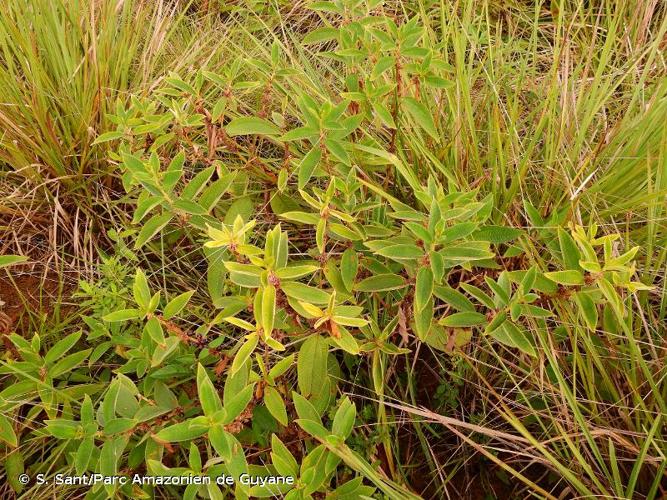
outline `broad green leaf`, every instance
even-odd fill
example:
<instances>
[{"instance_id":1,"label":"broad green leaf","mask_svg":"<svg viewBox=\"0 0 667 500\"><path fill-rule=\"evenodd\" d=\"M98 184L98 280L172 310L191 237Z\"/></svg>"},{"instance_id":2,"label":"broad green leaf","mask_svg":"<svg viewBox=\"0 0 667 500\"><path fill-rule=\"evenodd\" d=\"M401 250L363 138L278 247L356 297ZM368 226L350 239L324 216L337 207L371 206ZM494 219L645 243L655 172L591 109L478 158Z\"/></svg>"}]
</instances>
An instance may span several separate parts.
<instances>
[{"instance_id":1,"label":"broad green leaf","mask_svg":"<svg viewBox=\"0 0 667 500\"><path fill-rule=\"evenodd\" d=\"M430 267L422 266L419 270L417 274L415 288L415 306L418 311L422 311L432 296L434 284L433 281L433 274Z\"/></svg>"},{"instance_id":2,"label":"broad green leaf","mask_svg":"<svg viewBox=\"0 0 667 500\"><path fill-rule=\"evenodd\" d=\"M543 273L545 277L559 284L572 286L573 285L580 285L584 284L584 277L581 271L575 270L568 270L564 271L559 271Z\"/></svg>"},{"instance_id":3,"label":"broad green leaf","mask_svg":"<svg viewBox=\"0 0 667 500\"><path fill-rule=\"evenodd\" d=\"M298 476L299 468L297 461L289 450L274 432L271 437L271 456L272 462L278 473L282 475L296 477Z\"/></svg>"},{"instance_id":4,"label":"broad green leaf","mask_svg":"<svg viewBox=\"0 0 667 500\"><path fill-rule=\"evenodd\" d=\"M108 314L102 317L103 320L107 322L118 322L131 320L141 318L141 312L137 309L123 309Z\"/></svg>"},{"instance_id":5,"label":"broad green leaf","mask_svg":"<svg viewBox=\"0 0 667 500\"><path fill-rule=\"evenodd\" d=\"M475 306L464 294L448 286L436 285L435 284L433 292L438 298L460 311L475 311Z\"/></svg>"},{"instance_id":6,"label":"broad green leaf","mask_svg":"<svg viewBox=\"0 0 667 500\"><path fill-rule=\"evenodd\" d=\"M218 411L222 409L222 404L220 398L216 389L209 377L204 367L200 364L197 365L197 383L198 395L204 414L209 417Z\"/></svg>"},{"instance_id":7,"label":"broad green leaf","mask_svg":"<svg viewBox=\"0 0 667 500\"><path fill-rule=\"evenodd\" d=\"M424 340L427 336L433 324L433 308L434 302L432 296L420 311L413 307L414 321L414 328L418 338Z\"/></svg>"},{"instance_id":8,"label":"broad green leaf","mask_svg":"<svg viewBox=\"0 0 667 500\"><path fill-rule=\"evenodd\" d=\"M321 267L314 265L290 265L276 271L276 275L281 279L295 279L303 277L318 271Z\"/></svg>"},{"instance_id":9,"label":"broad green leaf","mask_svg":"<svg viewBox=\"0 0 667 500\"><path fill-rule=\"evenodd\" d=\"M256 134L263 135L278 135L280 132L279 128L274 124L262 118L249 116L236 118L230 121L225 128L226 131L229 136L248 135Z\"/></svg>"},{"instance_id":10,"label":"broad green leaf","mask_svg":"<svg viewBox=\"0 0 667 500\"><path fill-rule=\"evenodd\" d=\"M187 304L192 296L195 292L195 290L191 290L183 293L179 295L170 301L165 307L163 314L164 319L168 320L174 317L180 313Z\"/></svg>"},{"instance_id":11,"label":"broad green leaf","mask_svg":"<svg viewBox=\"0 0 667 500\"><path fill-rule=\"evenodd\" d=\"M147 309L151 298L150 290L147 281L147 279L144 273L141 269L137 269L136 272L133 284L133 295L136 302L142 309Z\"/></svg>"},{"instance_id":12,"label":"broad green leaf","mask_svg":"<svg viewBox=\"0 0 667 500\"><path fill-rule=\"evenodd\" d=\"M285 426L288 424L288 419L285 404L281 395L274 387L268 386L265 388L264 401L271 415L280 423Z\"/></svg>"},{"instance_id":13,"label":"broad green leaf","mask_svg":"<svg viewBox=\"0 0 667 500\"><path fill-rule=\"evenodd\" d=\"M146 323L144 328L152 340L159 345L163 345L165 341L164 333L161 325L157 318L151 317Z\"/></svg>"},{"instance_id":14,"label":"broad green leaf","mask_svg":"<svg viewBox=\"0 0 667 500\"><path fill-rule=\"evenodd\" d=\"M432 114L424 104L411 97L403 97L401 100L402 107L409 113L416 123L434 139L438 140L439 134L435 126Z\"/></svg>"},{"instance_id":15,"label":"broad green leaf","mask_svg":"<svg viewBox=\"0 0 667 500\"><path fill-rule=\"evenodd\" d=\"M254 384L249 384L232 397L225 403L224 408L226 413L225 418L222 423L226 425L234 421L245 409L253 398L254 392Z\"/></svg>"},{"instance_id":16,"label":"broad green leaf","mask_svg":"<svg viewBox=\"0 0 667 500\"><path fill-rule=\"evenodd\" d=\"M314 304L327 304L330 298L330 294L323 290L306 285L302 283L295 282L281 283L281 290L288 296L299 301Z\"/></svg>"},{"instance_id":17,"label":"broad green leaf","mask_svg":"<svg viewBox=\"0 0 667 500\"><path fill-rule=\"evenodd\" d=\"M44 357L44 361L46 364L50 364L56 361L69 351L76 343L80 338L83 332L79 331L71 334L60 340L53 345Z\"/></svg>"},{"instance_id":18,"label":"broad green leaf","mask_svg":"<svg viewBox=\"0 0 667 500\"><path fill-rule=\"evenodd\" d=\"M79 366L88 356L92 352L92 348L74 353L64 357L51 367L48 373L51 377L55 379Z\"/></svg>"},{"instance_id":19,"label":"broad green leaf","mask_svg":"<svg viewBox=\"0 0 667 500\"><path fill-rule=\"evenodd\" d=\"M13 448L16 448L18 445L18 439L13 426L12 421L8 418L2 413L0 413L0 439L6 443ZM50 430L51 434L56 435L52 430Z\"/></svg>"},{"instance_id":20,"label":"broad green leaf","mask_svg":"<svg viewBox=\"0 0 667 500\"><path fill-rule=\"evenodd\" d=\"M308 34L302 39L302 43L307 44L318 43L331 40L337 39L339 34L339 30L335 28L331 27L325 27L321 28L318 28L308 32Z\"/></svg>"},{"instance_id":21,"label":"broad green leaf","mask_svg":"<svg viewBox=\"0 0 667 500\"><path fill-rule=\"evenodd\" d=\"M300 394L292 391L292 398L297 414L300 419L309 420L321 424L321 419L320 415L313 405L303 396Z\"/></svg>"},{"instance_id":22,"label":"broad green leaf","mask_svg":"<svg viewBox=\"0 0 667 500\"><path fill-rule=\"evenodd\" d=\"M581 255L575 241L569 233L559 227L558 230L558 238L564 265L567 269L580 270L579 263L581 259Z\"/></svg>"},{"instance_id":23,"label":"broad green leaf","mask_svg":"<svg viewBox=\"0 0 667 500\"><path fill-rule=\"evenodd\" d=\"M517 238L523 234L522 230L514 228L502 226L485 226L473 234L473 239L480 241L485 241L497 244L509 242Z\"/></svg>"},{"instance_id":24,"label":"broad green leaf","mask_svg":"<svg viewBox=\"0 0 667 500\"><path fill-rule=\"evenodd\" d=\"M27 261L29 259L24 256L14 255L0 255L0 268L7 267L13 265L19 264Z\"/></svg>"},{"instance_id":25,"label":"broad green leaf","mask_svg":"<svg viewBox=\"0 0 667 500\"><path fill-rule=\"evenodd\" d=\"M338 331L338 335L330 337L330 341L340 348L353 355L359 354L359 345L355 338L351 335L349 331L341 325L335 325Z\"/></svg>"},{"instance_id":26,"label":"broad green leaf","mask_svg":"<svg viewBox=\"0 0 667 500\"><path fill-rule=\"evenodd\" d=\"M155 436L155 439L159 442L169 442L167 443L189 441L198 437L204 434L208 431L208 426L202 425L192 425L190 421L187 420L167 427L158 432Z\"/></svg>"},{"instance_id":27,"label":"broad green leaf","mask_svg":"<svg viewBox=\"0 0 667 500\"><path fill-rule=\"evenodd\" d=\"M103 143L122 138L124 134L122 131L111 131L100 134L94 141L92 145L95 145Z\"/></svg>"},{"instance_id":28,"label":"broad green leaf","mask_svg":"<svg viewBox=\"0 0 667 500\"><path fill-rule=\"evenodd\" d=\"M351 433L354 426L356 415L356 406L350 401L348 397L345 396L334 416L332 427L332 433L343 438L343 439L347 439Z\"/></svg>"},{"instance_id":29,"label":"broad green leaf","mask_svg":"<svg viewBox=\"0 0 667 500\"><path fill-rule=\"evenodd\" d=\"M259 340L259 336L255 333L247 336L247 338L243 345L240 347L232 363L231 370L232 375L236 374L244 365L250 357L254 351L257 345Z\"/></svg>"},{"instance_id":30,"label":"broad green leaf","mask_svg":"<svg viewBox=\"0 0 667 500\"><path fill-rule=\"evenodd\" d=\"M529 333L509 321L505 321L501 326L491 333L491 336L496 340L510 347L514 347L531 356L536 358L537 354L534 346L529 337Z\"/></svg>"},{"instance_id":31,"label":"broad green leaf","mask_svg":"<svg viewBox=\"0 0 667 500\"><path fill-rule=\"evenodd\" d=\"M341 278L345 287L349 291L351 291L358 269L358 260L356 251L351 248L346 249L341 258L340 269Z\"/></svg>"},{"instance_id":32,"label":"broad green leaf","mask_svg":"<svg viewBox=\"0 0 667 500\"><path fill-rule=\"evenodd\" d=\"M150 240L170 222L173 216L170 214L164 214L162 215L156 215L152 217L144 223L140 231L134 246L135 250L142 247Z\"/></svg>"},{"instance_id":33,"label":"broad green leaf","mask_svg":"<svg viewBox=\"0 0 667 500\"><path fill-rule=\"evenodd\" d=\"M394 290L407 286L405 279L396 274L379 274L381 275L372 276L363 280L355 285L354 290L362 292L376 292Z\"/></svg>"},{"instance_id":34,"label":"broad green leaf","mask_svg":"<svg viewBox=\"0 0 667 500\"><path fill-rule=\"evenodd\" d=\"M386 246L375 251L376 254L395 259L416 259L424 256L424 250L415 245L407 244L398 244L396 245Z\"/></svg>"},{"instance_id":35,"label":"broad green leaf","mask_svg":"<svg viewBox=\"0 0 667 500\"><path fill-rule=\"evenodd\" d=\"M294 361L295 354L293 353L283 359L275 364L269 371L269 377L271 380L275 380L286 372L292 365Z\"/></svg>"},{"instance_id":36,"label":"broad green leaf","mask_svg":"<svg viewBox=\"0 0 667 500\"><path fill-rule=\"evenodd\" d=\"M322 381L327 375L327 358L328 352L326 342L322 336L316 334L308 337L303 343L300 348L297 360L297 377L299 389L304 396L308 396L316 391Z\"/></svg>"},{"instance_id":37,"label":"broad green leaf","mask_svg":"<svg viewBox=\"0 0 667 500\"><path fill-rule=\"evenodd\" d=\"M486 316L480 313L468 311L451 314L439 320L439 324L448 327L469 327L482 324L486 322Z\"/></svg>"},{"instance_id":38,"label":"broad green leaf","mask_svg":"<svg viewBox=\"0 0 667 500\"><path fill-rule=\"evenodd\" d=\"M298 188L303 189L310 179L321 158L321 151L318 145L315 145L304 157L299 165L298 180Z\"/></svg>"},{"instance_id":39,"label":"broad green leaf","mask_svg":"<svg viewBox=\"0 0 667 500\"><path fill-rule=\"evenodd\" d=\"M262 325L265 337L271 336L273 329L275 319L276 305L276 290L274 286L269 284L263 288L262 299L262 312L261 316L262 320Z\"/></svg>"},{"instance_id":40,"label":"broad green leaf","mask_svg":"<svg viewBox=\"0 0 667 500\"><path fill-rule=\"evenodd\" d=\"M288 212L284 212L278 215L288 220L299 223L313 225L317 225L320 219L319 214L303 212L299 211L290 211Z\"/></svg>"},{"instance_id":41,"label":"broad green leaf","mask_svg":"<svg viewBox=\"0 0 667 500\"><path fill-rule=\"evenodd\" d=\"M598 323L598 313L597 306L588 293L581 291L573 295L579 307L579 310L587 325L590 330L595 331Z\"/></svg>"}]
</instances>

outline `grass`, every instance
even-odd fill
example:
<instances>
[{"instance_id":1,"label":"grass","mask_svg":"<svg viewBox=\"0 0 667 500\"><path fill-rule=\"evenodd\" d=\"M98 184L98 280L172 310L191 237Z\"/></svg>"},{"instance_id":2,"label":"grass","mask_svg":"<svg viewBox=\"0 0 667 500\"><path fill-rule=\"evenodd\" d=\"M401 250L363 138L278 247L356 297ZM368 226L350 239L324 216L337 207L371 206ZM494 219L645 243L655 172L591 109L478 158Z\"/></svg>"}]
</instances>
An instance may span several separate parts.
<instances>
[{"instance_id":1,"label":"grass","mask_svg":"<svg viewBox=\"0 0 667 500\"><path fill-rule=\"evenodd\" d=\"M35 485L35 475L74 472L237 475L233 489L95 487L88 496L237 497L260 495L237 484L241 469L260 475L289 470L299 481L290 498L364 496L395 498L591 498L662 498L667 492L664 423L667 405L665 377L667 192L667 9L656 0L542 1L264 2L8 1L0 14L0 252L27 256L29 261L0 269L0 293L9 322L3 333L0 396L7 495L75 497L82 488ZM288 277L279 264L282 245L289 249L289 265L306 266L297 278ZM471 230L448 238L434 229L440 218L444 229ZM440 278L434 253L446 256ZM24 470L32 478L27 486L16 482ZM449 261L453 247L467 253ZM445 238L429 251L429 238Z\"/></svg>"}]
</instances>

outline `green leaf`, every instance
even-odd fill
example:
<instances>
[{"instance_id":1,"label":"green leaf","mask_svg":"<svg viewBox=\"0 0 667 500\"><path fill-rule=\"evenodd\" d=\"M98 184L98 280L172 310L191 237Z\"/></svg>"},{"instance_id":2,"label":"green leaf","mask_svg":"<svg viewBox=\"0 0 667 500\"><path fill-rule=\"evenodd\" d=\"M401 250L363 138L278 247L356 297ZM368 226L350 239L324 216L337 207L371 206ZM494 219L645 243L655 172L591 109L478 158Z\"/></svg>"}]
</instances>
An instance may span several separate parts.
<instances>
[{"instance_id":1,"label":"green leaf","mask_svg":"<svg viewBox=\"0 0 667 500\"><path fill-rule=\"evenodd\" d=\"M486 316L480 313L468 311L451 314L439 320L439 324L448 327L469 327L482 324L486 322Z\"/></svg>"},{"instance_id":2,"label":"green leaf","mask_svg":"<svg viewBox=\"0 0 667 500\"><path fill-rule=\"evenodd\" d=\"M336 337L331 336L329 340L342 349L349 353L353 355L359 354L359 345L356 339L352 336L348 330L341 325L338 325L338 331L339 335Z\"/></svg>"},{"instance_id":3,"label":"green leaf","mask_svg":"<svg viewBox=\"0 0 667 500\"><path fill-rule=\"evenodd\" d=\"M496 244L505 243L514 240L523 234L522 230L514 228L502 226L485 226L473 234L473 239L480 241L485 241Z\"/></svg>"},{"instance_id":4,"label":"green leaf","mask_svg":"<svg viewBox=\"0 0 667 500\"><path fill-rule=\"evenodd\" d=\"M259 339L258 335L255 333L247 336L247 339L241 347L234 358L231 368L231 374L233 375L237 373L245 364L254 351L258 343Z\"/></svg>"},{"instance_id":5,"label":"green leaf","mask_svg":"<svg viewBox=\"0 0 667 500\"><path fill-rule=\"evenodd\" d=\"M183 293L179 295L170 301L165 307L163 312L163 316L165 320L169 320L179 314L187 304L192 296L195 292L195 290L191 290Z\"/></svg>"},{"instance_id":6,"label":"green leaf","mask_svg":"<svg viewBox=\"0 0 667 500\"><path fill-rule=\"evenodd\" d=\"M290 265L276 271L276 275L281 279L297 279L308 275L318 271L321 267L314 265Z\"/></svg>"},{"instance_id":7,"label":"green leaf","mask_svg":"<svg viewBox=\"0 0 667 500\"><path fill-rule=\"evenodd\" d=\"M495 304L492 298L487 294L479 288L473 285L466 283L460 283L461 288L478 300L483 305L490 309L495 309Z\"/></svg>"},{"instance_id":8,"label":"green leaf","mask_svg":"<svg viewBox=\"0 0 667 500\"><path fill-rule=\"evenodd\" d=\"M142 309L147 309L150 302L151 296L150 290L147 281L146 277L144 273L141 269L137 269L135 275L133 286L133 295L136 302Z\"/></svg>"},{"instance_id":9,"label":"green leaf","mask_svg":"<svg viewBox=\"0 0 667 500\"><path fill-rule=\"evenodd\" d=\"M277 135L281 133L278 127L272 123L262 118L249 116L250 117L241 117L231 120L225 128L228 135L232 136L257 134L262 135Z\"/></svg>"},{"instance_id":10,"label":"green leaf","mask_svg":"<svg viewBox=\"0 0 667 500\"><path fill-rule=\"evenodd\" d=\"M50 364L56 361L69 351L76 343L80 338L82 333L80 331L71 334L62 339L57 342L53 346L47 353L44 357L45 364Z\"/></svg>"},{"instance_id":11,"label":"green leaf","mask_svg":"<svg viewBox=\"0 0 667 500\"><path fill-rule=\"evenodd\" d=\"M434 122L433 117L426 106L415 99L411 97L404 97L400 100L402 105L421 128L425 131L434 139L438 140L439 135Z\"/></svg>"},{"instance_id":12,"label":"green leaf","mask_svg":"<svg viewBox=\"0 0 667 500\"><path fill-rule=\"evenodd\" d=\"M319 214L303 212L299 211L290 211L279 214L280 217L294 222L311 225L317 225L320 220Z\"/></svg>"},{"instance_id":13,"label":"green leaf","mask_svg":"<svg viewBox=\"0 0 667 500\"><path fill-rule=\"evenodd\" d=\"M298 179L298 188L303 189L310 179L321 158L321 151L317 145L308 152L302 160L299 166Z\"/></svg>"},{"instance_id":14,"label":"green leaf","mask_svg":"<svg viewBox=\"0 0 667 500\"><path fill-rule=\"evenodd\" d=\"M155 437L158 442L178 442L189 441L198 437L204 434L209 430L208 426L202 425L194 425L189 421L188 420L169 426L163 429L156 434Z\"/></svg>"},{"instance_id":15,"label":"green leaf","mask_svg":"<svg viewBox=\"0 0 667 500\"><path fill-rule=\"evenodd\" d=\"M323 290L306 285L302 283L295 282L281 283L281 290L289 297L304 302L314 304L327 304L330 298L330 294Z\"/></svg>"},{"instance_id":16,"label":"green leaf","mask_svg":"<svg viewBox=\"0 0 667 500\"><path fill-rule=\"evenodd\" d=\"M198 395L204 414L209 417L218 411L222 409L222 404L220 398L216 389L203 366L198 363L197 372L197 383Z\"/></svg>"},{"instance_id":17,"label":"green leaf","mask_svg":"<svg viewBox=\"0 0 667 500\"><path fill-rule=\"evenodd\" d=\"M284 374L292 365L294 361L295 354L293 353L283 359L275 364L269 371L269 379L274 380Z\"/></svg>"},{"instance_id":18,"label":"green leaf","mask_svg":"<svg viewBox=\"0 0 667 500\"><path fill-rule=\"evenodd\" d=\"M262 320L262 325L265 337L270 337L273 330L275 317L276 301L276 290L274 286L269 284L263 288L262 299L262 312L261 316Z\"/></svg>"},{"instance_id":19,"label":"green leaf","mask_svg":"<svg viewBox=\"0 0 667 500\"><path fill-rule=\"evenodd\" d=\"M318 28L311 31L302 39L302 43L307 44L317 43L321 42L326 41L337 39L339 34L339 30L335 28L329 27L325 27L321 28Z\"/></svg>"},{"instance_id":20,"label":"green leaf","mask_svg":"<svg viewBox=\"0 0 667 500\"><path fill-rule=\"evenodd\" d=\"M323 441L328 437L329 433L326 428L319 423L315 421L306 419L297 419L296 421L299 426L305 431L309 434Z\"/></svg>"},{"instance_id":21,"label":"green leaf","mask_svg":"<svg viewBox=\"0 0 667 500\"><path fill-rule=\"evenodd\" d=\"M81 428L78 422L73 421L60 418L61 419L50 420L46 420L46 431L53 436L59 439L74 439L77 435ZM3 429L10 433L9 435L2 434L2 439L5 440L8 436L10 441L12 441L11 434L13 434L13 429L6 426L0 421Z\"/></svg>"},{"instance_id":22,"label":"green leaf","mask_svg":"<svg viewBox=\"0 0 667 500\"><path fill-rule=\"evenodd\" d=\"M49 375L54 379L59 377L65 373L79 366L88 356L92 352L92 348L71 354L63 358L54 365L53 365L49 371Z\"/></svg>"},{"instance_id":23,"label":"green leaf","mask_svg":"<svg viewBox=\"0 0 667 500\"><path fill-rule=\"evenodd\" d=\"M475 311L475 306L464 294L448 286L434 285L434 293L438 298L460 311Z\"/></svg>"},{"instance_id":24,"label":"green leaf","mask_svg":"<svg viewBox=\"0 0 667 500\"><path fill-rule=\"evenodd\" d=\"M137 423L134 419L126 418L121 417L113 419L107 422L104 427L104 433L107 435L122 433L126 432L135 427Z\"/></svg>"},{"instance_id":25,"label":"green leaf","mask_svg":"<svg viewBox=\"0 0 667 500\"><path fill-rule=\"evenodd\" d=\"M208 437L211 444L220 457L221 457L226 461L231 460L232 452L232 440L230 439L231 435L225 431L222 425L213 425L208 432Z\"/></svg>"},{"instance_id":26,"label":"green leaf","mask_svg":"<svg viewBox=\"0 0 667 500\"><path fill-rule=\"evenodd\" d=\"M341 278L345 287L349 291L351 292L358 269L358 259L356 251L351 248L346 249L341 258L340 268Z\"/></svg>"},{"instance_id":27,"label":"green leaf","mask_svg":"<svg viewBox=\"0 0 667 500\"><path fill-rule=\"evenodd\" d=\"M491 333L491 336L496 340L510 347L516 348L533 357L538 356L535 348L530 340L527 332L509 321L505 321L501 326Z\"/></svg>"},{"instance_id":28,"label":"green leaf","mask_svg":"<svg viewBox=\"0 0 667 500\"><path fill-rule=\"evenodd\" d=\"M305 397L317 392L322 380L327 377L327 359L328 353L327 344L322 336L316 334L308 337L303 343L300 348L297 360L297 380L300 391Z\"/></svg>"},{"instance_id":29,"label":"green leaf","mask_svg":"<svg viewBox=\"0 0 667 500\"><path fill-rule=\"evenodd\" d=\"M559 284L572 286L575 285L584 285L584 277L581 271L575 270L567 270L565 271L560 271L543 273L545 277Z\"/></svg>"},{"instance_id":30,"label":"green leaf","mask_svg":"<svg viewBox=\"0 0 667 500\"><path fill-rule=\"evenodd\" d=\"M406 244L397 244L388 246L375 250L375 254L395 259L401 260L406 259L416 259L424 256L424 250L416 245Z\"/></svg>"},{"instance_id":31,"label":"green leaf","mask_svg":"<svg viewBox=\"0 0 667 500\"><path fill-rule=\"evenodd\" d=\"M14 448L18 447L18 439L13 426L12 421L4 415L5 414L0 413L0 439L6 443L10 446ZM55 435L52 431L51 433Z\"/></svg>"},{"instance_id":32,"label":"green leaf","mask_svg":"<svg viewBox=\"0 0 667 500\"><path fill-rule=\"evenodd\" d=\"M0 255L0 268L7 267L13 265L19 264L27 261L29 259L24 256L14 255Z\"/></svg>"},{"instance_id":33,"label":"green leaf","mask_svg":"<svg viewBox=\"0 0 667 500\"><path fill-rule=\"evenodd\" d=\"M433 279L433 274L430 267L422 266L419 270L417 274L415 288L415 306L418 311L422 311L426 306L432 295L434 286Z\"/></svg>"},{"instance_id":34,"label":"green leaf","mask_svg":"<svg viewBox=\"0 0 667 500\"><path fill-rule=\"evenodd\" d=\"M300 419L309 420L321 424L321 419L320 415L313 405L306 398L300 394L292 391L292 398L297 414Z\"/></svg>"},{"instance_id":35,"label":"green leaf","mask_svg":"<svg viewBox=\"0 0 667 500\"><path fill-rule=\"evenodd\" d=\"M414 322L414 328L418 338L424 340L428 335L433 323L433 300L431 297L427 302L424 308L420 310L416 310L413 306Z\"/></svg>"},{"instance_id":36,"label":"green leaf","mask_svg":"<svg viewBox=\"0 0 667 500\"><path fill-rule=\"evenodd\" d=\"M280 423L286 427L288 423L288 419L285 404L281 395L274 387L268 386L265 388L264 401L267 408L273 417Z\"/></svg>"},{"instance_id":37,"label":"green leaf","mask_svg":"<svg viewBox=\"0 0 667 500\"><path fill-rule=\"evenodd\" d=\"M157 318L153 317L146 323L144 328L152 340L156 342L159 345L164 345L165 341L164 333L161 325Z\"/></svg>"},{"instance_id":38,"label":"green leaf","mask_svg":"<svg viewBox=\"0 0 667 500\"><path fill-rule=\"evenodd\" d=\"M354 290L361 292L376 292L394 290L407 286L407 284L403 277L396 274L381 274L364 279L355 285Z\"/></svg>"},{"instance_id":39,"label":"green leaf","mask_svg":"<svg viewBox=\"0 0 667 500\"><path fill-rule=\"evenodd\" d=\"M598 311L595 303L588 293L580 291L573 295L579 307L579 310L587 325L590 330L595 331L598 323Z\"/></svg>"},{"instance_id":40,"label":"green leaf","mask_svg":"<svg viewBox=\"0 0 667 500\"><path fill-rule=\"evenodd\" d=\"M108 322L118 322L131 320L141 318L141 312L137 309L123 309L108 314L102 317L102 320Z\"/></svg>"},{"instance_id":41,"label":"green leaf","mask_svg":"<svg viewBox=\"0 0 667 500\"><path fill-rule=\"evenodd\" d=\"M316 229L316 242L318 250L322 255L325 250L325 236L327 225L327 218L322 217L318 222Z\"/></svg>"},{"instance_id":42,"label":"green leaf","mask_svg":"<svg viewBox=\"0 0 667 500\"><path fill-rule=\"evenodd\" d=\"M448 246L439 251L443 258L459 262L464 262L488 259L495 257L494 253L488 250L488 242L472 242L472 241L449 246Z\"/></svg>"},{"instance_id":43,"label":"green leaf","mask_svg":"<svg viewBox=\"0 0 667 500\"><path fill-rule=\"evenodd\" d=\"M579 262L581 259L581 255L575 241L569 233L559 227L558 230L558 238L564 265L567 269L580 270Z\"/></svg>"},{"instance_id":44,"label":"green leaf","mask_svg":"<svg viewBox=\"0 0 667 500\"><path fill-rule=\"evenodd\" d=\"M200 192L209 180L215 171L215 166L210 166L200 172L193 178L188 183L182 191L180 197L180 201L187 200L192 201ZM202 206L195 206L195 210L203 210Z\"/></svg>"},{"instance_id":45,"label":"green leaf","mask_svg":"<svg viewBox=\"0 0 667 500\"><path fill-rule=\"evenodd\" d=\"M345 396L334 416L332 427L332 433L343 438L343 439L347 439L351 433L354 426L356 415L356 406L350 401L348 397Z\"/></svg>"},{"instance_id":46,"label":"green leaf","mask_svg":"<svg viewBox=\"0 0 667 500\"><path fill-rule=\"evenodd\" d=\"M385 126L392 129L397 129L396 124L390 111L385 105L378 101L372 103L373 110L378 117Z\"/></svg>"},{"instance_id":47,"label":"green leaf","mask_svg":"<svg viewBox=\"0 0 667 500\"><path fill-rule=\"evenodd\" d=\"M202 193L197 203L204 209L205 213L210 213L230 187L236 176L236 172L232 172L211 183Z\"/></svg>"},{"instance_id":48,"label":"green leaf","mask_svg":"<svg viewBox=\"0 0 667 500\"><path fill-rule=\"evenodd\" d=\"M75 461L75 469L77 474L80 475L87 471L94 451L95 450L94 437L93 436L89 436L82 440L76 452Z\"/></svg>"},{"instance_id":49,"label":"green leaf","mask_svg":"<svg viewBox=\"0 0 667 500\"><path fill-rule=\"evenodd\" d=\"M318 129L311 127L299 127L289 131L283 135L279 138L281 141L288 142L297 140L301 140L313 137L318 135L319 133Z\"/></svg>"},{"instance_id":50,"label":"green leaf","mask_svg":"<svg viewBox=\"0 0 667 500\"><path fill-rule=\"evenodd\" d=\"M162 179L166 191L171 192L182 176L185 159L185 155L184 151L179 151L171 161Z\"/></svg>"},{"instance_id":51,"label":"green leaf","mask_svg":"<svg viewBox=\"0 0 667 500\"><path fill-rule=\"evenodd\" d=\"M170 222L173 216L170 214L163 214L161 215L155 215L143 224L134 246L135 250L142 247L150 240Z\"/></svg>"},{"instance_id":52,"label":"green leaf","mask_svg":"<svg viewBox=\"0 0 667 500\"><path fill-rule=\"evenodd\" d=\"M254 394L254 384L249 384L231 398L224 406L226 412L226 416L222 423L226 425L234 421L245 409L253 398Z\"/></svg>"},{"instance_id":53,"label":"green leaf","mask_svg":"<svg viewBox=\"0 0 667 500\"><path fill-rule=\"evenodd\" d=\"M296 477L298 476L299 467L297 461L289 450L274 432L271 437L272 446L271 459L278 473L282 475Z\"/></svg>"},{"instance_id":54,"label":"green leaf","mask_svg":"<svg viewBox=\"0 0 667 500\"><path fill-rule=\"evenodd\" d=\"M95 145L107 142L118 139L123 137L123 132L119 131L110 131L101 134L94 140L93 145Z\"/></svg>"}]
</instances>

